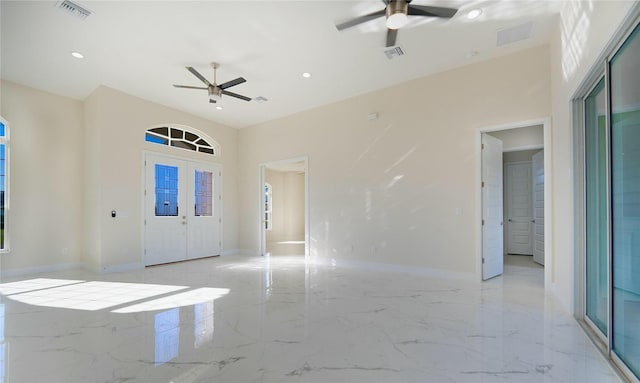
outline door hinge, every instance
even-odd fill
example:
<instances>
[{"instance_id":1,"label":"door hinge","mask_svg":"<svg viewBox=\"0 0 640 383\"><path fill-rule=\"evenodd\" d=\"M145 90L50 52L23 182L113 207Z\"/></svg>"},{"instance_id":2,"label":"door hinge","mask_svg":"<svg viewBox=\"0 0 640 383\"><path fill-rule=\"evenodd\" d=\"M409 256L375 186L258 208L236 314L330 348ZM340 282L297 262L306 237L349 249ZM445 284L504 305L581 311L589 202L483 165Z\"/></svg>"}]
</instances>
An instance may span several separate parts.
<instances>
[{"instance_id":1,"label":"door hinge","mask_svg":"<svg viewBox=\"0 0 640 383\"><path fill-rule=\"evenodd\" d=\"M481 183L481 187L484 188L485 187L485 183L483 180Z\"/></svg>"},{"instance_id":2,"label":"door hinge","mask_svg":"<svg viewBox=\"0 0 640 383\"><path fill-rule=\"evenodd\" d=\"M485 264L485 258L482 258L482 264Z\"/></svg>"},{"instance_id":3,"label":"door hinge","mask_svg":"<svg viewBox=\"0 0 640 383\"><path fill-rule=\"evenodd\" d=\"M221 218L219 218L219 223L221 223Z\"/></svg>"},{"instance_id":4,"label":"door hinge","mask_svg":"<svg viewBox=\"0 0 640 383\"><path fill-rule=\"evenodd\" d=\"M221 195L219 195L219 200L221 200Z\"/></svg>"},{"instance_id":5,"label":"door hinge","mask_svg":"<svg viewBox=\"0 0 640 383\"><path fill-rule=\"evenodd\" d=\"M145 218L144 220L144 225L148 224L147 223L147 221ZM146 250L145 249L145 251L146 251Z\"/></svg>"},{"instance_id":6,"label":"door hinge","mask_svg":"<svg viewBox=\"0 0 640 383\"><path fill-rule=\"evenodd\" d=\"M147 252L145 248L144 251L145 256Z\"/></svg>"},{"instance_id":7,"label":"door hinge","mask_svg":"<svg viewBox=\"0 0 640 383\"><path fill-rule=\"evenodd\" d=\"M221 248L221 241L219 241L219 245Z\"/></svg>"},{"instance_id":8,"label":"door hinge","mask_svg":"<svg viewBox=\"0 0 640 383\"><path fill-rule=\"evenodd\" d=\"M145 197L147 195L147 191L145 188L144 193Z\"/></svg>"},{"instance_id":9,"label":"door hinge","mask_svg":"<svg viewBox=\"0 0 640 383\"><path fill-rule=\"evenodd\" d=\"M485 145L483 144L481 144L481 149L484 149L485 147Z\"/></svg>"},{"instance_id":10,"label":"door hinge","mask_svg":"<svg viewBox=\"0 0 640 383\"><path fill-rule=\"evenodd\" d=\"M485 220L483 218L482 220L482 226L486 225L485 224Z\"/></svg>"},{"instance_id":11,"label":"door hinge","mask_svg":"<svg viewBox=\"0 0 640 383\"><path fill-rule=\"evenodd\" d=\"M147 166L147 162L145 159L144 164L144 166Z\"/></svg>"}]
</instances>

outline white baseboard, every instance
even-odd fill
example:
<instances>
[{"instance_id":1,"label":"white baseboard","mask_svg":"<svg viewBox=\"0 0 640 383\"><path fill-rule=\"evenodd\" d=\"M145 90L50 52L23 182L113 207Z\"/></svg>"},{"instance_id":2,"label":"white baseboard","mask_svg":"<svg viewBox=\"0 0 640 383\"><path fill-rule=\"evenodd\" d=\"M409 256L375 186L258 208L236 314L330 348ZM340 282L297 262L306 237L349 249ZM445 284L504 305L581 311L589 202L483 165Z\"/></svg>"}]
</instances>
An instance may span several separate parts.
<instances>
[{"instance_id":1,"label":"white baseboard","mask_svg":"<svg viewBox=\"0 0 640 383\"><path fill-rule=\"evenodd\" d=\"M73 263L66 263L26 268L20 268L5 270L4 268L0 273L0 277L16 277L28 275L61 271L82 268L83 264L81 263L71 262Z\"/></svg>"}]
</instances>

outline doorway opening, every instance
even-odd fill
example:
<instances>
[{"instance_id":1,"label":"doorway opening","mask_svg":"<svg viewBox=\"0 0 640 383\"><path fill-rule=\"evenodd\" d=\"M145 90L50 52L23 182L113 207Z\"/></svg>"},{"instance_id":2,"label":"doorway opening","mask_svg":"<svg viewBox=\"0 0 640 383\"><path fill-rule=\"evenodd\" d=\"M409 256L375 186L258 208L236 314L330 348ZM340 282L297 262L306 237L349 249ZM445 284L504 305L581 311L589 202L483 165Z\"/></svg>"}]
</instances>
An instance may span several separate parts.
<instances>
[{"instance_id":1,"label":"doorway opening","mask_svg":"<svg viewBox=\"0 0 640 383\"><path fill-rule=\"evenodd\" d=\"M260 164L260 254L271 256L305 256L309 255L308 194L308 171L306 156L279 161Z\"/></svg>"},{"instance_id":2,"label":"doorway opening","mask_svg":"<svg viewBox=\"0 0 640 383\"><path fill-rule=\"evenodd\" d=\"M479 171L479 188L480 222L478 230L479 246L478 269L483 281L522 268L539 269L540 275L544 274L545 285L551 281L550 226L550 153L543 149L549 146L549 120L539 120L488 128L480 129L478 136L480 142Z\"/></svg>"}]
</instances>

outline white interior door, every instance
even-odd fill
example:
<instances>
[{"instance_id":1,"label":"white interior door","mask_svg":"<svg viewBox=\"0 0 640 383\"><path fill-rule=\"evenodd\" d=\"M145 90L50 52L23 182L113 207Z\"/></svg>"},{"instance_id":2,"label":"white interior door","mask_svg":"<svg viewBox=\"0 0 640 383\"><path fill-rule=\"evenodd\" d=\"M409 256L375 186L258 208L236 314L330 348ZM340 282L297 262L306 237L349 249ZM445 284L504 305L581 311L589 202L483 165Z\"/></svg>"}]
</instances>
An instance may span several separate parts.
<instances>
[{"instance_id":1,"label":"white interior door","mask_svg":"<svg viewBox=\"0 0 640 383\"><path fill-rule=\"evenodd\" d=\"M145 160L145 265L152 265L185 260L187 256L187 218L186 214L187 188L187 162L171 158L147 154Z\"/></svg>"},{"instance_id":2,"label":"white interior door","mask_svg":"<svg viewBox=\"0 0 640 383\"><path fill-rule=\"evenodd\" d=\"M187 214L187 258L192 259L220 255L221 251L221 181L221 173L218 165L212 164L189 162L188 166L189 192L189 210Z\"/></svg>"},{"instance_id":3,"label":"white interior door","mask_svg":"<svg viewBox=\"0 0 640 383\"><path fill-rule=\"evenodd\" d=\"M222 197L221 172L218 165L184 160L152 154L147 154L145 158L145 251L145 265L153 265L218 255L221 253L221 235L222 229L221 216Z\"/></svg>"},{"instance_id":4,"label":"white interior door","mask_svg":"<svg viewBox=\"0 0 640 383\"><path fill-rule=\"evenodd\" d=\"M534 261L544 266L544 151L540 151L532 157L532 172L533 194L534 233L533 256Z\"/></svg>"},{"instance_id":5,"label":"white interior door","mask_svg":"<svg viewBox=\"0 0 640 383\"><path fill-rule=\"evenodd\" d=\"M503 273L503 175L502 152L502 141L486 134L482 134L482 247L483 281Z\"/></svg>"},{"instance_id":6,"label":"white interior door","mask_svg":"<svg viewBox=\"0 0 640 383\"><path fill-rule=\"evenodd\" d=\"M507 228L507 254L533 255L533 206L532 167L531 162L527 161L528 162L506 163L506 182L507 186L506 190Z\"/></svg>"}]
</instances>

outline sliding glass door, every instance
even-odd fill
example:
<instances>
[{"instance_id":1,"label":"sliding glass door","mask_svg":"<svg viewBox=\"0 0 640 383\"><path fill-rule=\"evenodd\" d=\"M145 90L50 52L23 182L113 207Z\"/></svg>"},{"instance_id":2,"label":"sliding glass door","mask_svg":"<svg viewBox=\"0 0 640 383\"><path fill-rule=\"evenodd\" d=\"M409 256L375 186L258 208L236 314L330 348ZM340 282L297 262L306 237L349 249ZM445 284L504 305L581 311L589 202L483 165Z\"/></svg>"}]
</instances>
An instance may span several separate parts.
<instances>
[{"instance_id":1,"label":"sliding glass door","mask_svg":"<svg viewBox=\"0 0 640 383\"><path fill-rule=\"evenodd\" d=\"M608 325L608 237L607 168L608 164L605 82L601 79L585 100L585 122L586 214L587 231L586 240L586 316L601 333L601 337L607 337Z\"/></svg>"},{"instance_id":2,"label":"sliding glass door","mask_svg":"<svg viewBox=\"0 0 640 383\"><path fill-rule=\"evenodd\" d=\"M603 62L602 75L593 77L592 88L585 91L582 100L584 139L584 225L583 242L585 246L584 263L584 319L604 343L611 358L635 381L640 381L640 27L636 21L629 34L620 41L620 45L611 49L609 59Z\"/></svg>"},{"instance_id":3,"label":"sliding glass door","mask_svg":"<svg viewBox=\"0 0 640 383\"><path fill-rule=\"evenodd\" d=\"M612 234L613 244L612 253L613 299L613 350L637 376L640 376L640 75L640 29L636 28L612 59L610 64L611 114L611 144Z\"/></svg>"}]
</instances>

